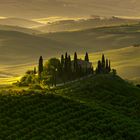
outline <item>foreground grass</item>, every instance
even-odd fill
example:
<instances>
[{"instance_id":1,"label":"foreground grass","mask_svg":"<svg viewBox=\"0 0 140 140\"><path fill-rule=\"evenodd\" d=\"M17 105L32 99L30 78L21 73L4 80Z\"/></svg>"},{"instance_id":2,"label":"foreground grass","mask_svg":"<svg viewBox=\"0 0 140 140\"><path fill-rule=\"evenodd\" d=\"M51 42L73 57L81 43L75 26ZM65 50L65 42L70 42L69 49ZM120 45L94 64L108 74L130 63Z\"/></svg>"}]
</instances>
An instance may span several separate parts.
<instances>
[{"instance_id":1,"label":"foreground grass","mask_svg":"<svg viewBox=\"0 0 140 140\"><path fill-rule=\"evenodd\" d=\"M140 138L140 96L140 90L132 85L128 84L120 78L116 76L108 75L101 75L97 76L91 77L85 80L69 84L65 86L55 88L50 91L41 92L41 91L9 91L11 93L0 93L0 139L5 140L25 140L29 139L34 140L47 140L60 139L64 140L68 139L73 140L83 140L87 139L96 140L139 140ZM13 92L16 94L11 94Z\"/></svg>"}]
</instances>

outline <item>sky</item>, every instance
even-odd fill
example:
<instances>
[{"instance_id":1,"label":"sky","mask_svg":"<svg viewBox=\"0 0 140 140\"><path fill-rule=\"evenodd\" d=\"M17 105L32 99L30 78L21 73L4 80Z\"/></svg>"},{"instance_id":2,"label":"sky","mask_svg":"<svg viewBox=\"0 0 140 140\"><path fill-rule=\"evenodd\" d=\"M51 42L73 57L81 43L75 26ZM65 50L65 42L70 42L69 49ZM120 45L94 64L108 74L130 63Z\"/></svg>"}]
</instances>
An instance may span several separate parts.
<instances>
[{"instance_id":1,"label":"sky","mask_svg":"<svg viewBox=\"0 0 140 140\"><path fill-rule=\"evenodd\" d=\"M0 17L14 17L32 19L42 18L53 17L84 17L92 15L111 16L119 16L136 17L140 17L140 0L0 0Z\"/></svg>"}]
</instances>

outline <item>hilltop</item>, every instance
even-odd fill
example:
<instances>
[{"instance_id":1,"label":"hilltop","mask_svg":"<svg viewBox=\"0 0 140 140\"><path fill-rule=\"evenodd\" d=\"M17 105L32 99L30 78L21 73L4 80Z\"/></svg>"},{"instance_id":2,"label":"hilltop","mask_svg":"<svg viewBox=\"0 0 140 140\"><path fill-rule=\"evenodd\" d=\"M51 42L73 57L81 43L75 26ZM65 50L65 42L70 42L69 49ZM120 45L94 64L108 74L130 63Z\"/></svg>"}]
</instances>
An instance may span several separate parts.
<instances>
[{"instance_id":1,"label":"hilltop","mask_svg":"<svg viewBox=\"0 0 140 140\"><path fill-rule=\"evenodd\" d=\"M140 20L136 19L127 19L116 17L111 17L107 18L98 16L92 16L91 18L85 19L70 19L51 22L45 23L47 24L45 25L44 25L34 28L35 29L45 33L54 32L72 31L77 31L89 29L94 28L104 27L117 26L138 24L140 21ZM47 18L46 21L47 22Z\"/></svg>"},{"instance_id":2,"label":"hilltop","mask_svg":"<svg viewBox=\"0 0 140 140\"><path fill-rule=\"evenodd\" d=\"M16 26L18 26L26 28L30 28L38 26L41 26L42 24L38 22L27 19L21 18L16 18L12 17L14 18L4 18L0 19L0 25Z\"/></svg>"},{"instance_id":3,"label":"hilltop","mask_svg":"<svg viewBox=\"0 0 140 140\"><path fill-rule=\"evenodd\" d=\"M140 106L140 89L128 83L119 77L108 74L102 74L87 78L83 80L72 83L59 87L53 89L48 91L10 91L12 90L6 92L2 91L0 97L0 110L2 110L2 114L0 116L0 139L20 139L24 140L29 139L45 139L49 140L54 139L75 139L73 140L82 139L103 139L112 139L116 140L120 139L124 140L127 139L140 140L140 114L139 110Z\"/></svg>"}]
</instances>

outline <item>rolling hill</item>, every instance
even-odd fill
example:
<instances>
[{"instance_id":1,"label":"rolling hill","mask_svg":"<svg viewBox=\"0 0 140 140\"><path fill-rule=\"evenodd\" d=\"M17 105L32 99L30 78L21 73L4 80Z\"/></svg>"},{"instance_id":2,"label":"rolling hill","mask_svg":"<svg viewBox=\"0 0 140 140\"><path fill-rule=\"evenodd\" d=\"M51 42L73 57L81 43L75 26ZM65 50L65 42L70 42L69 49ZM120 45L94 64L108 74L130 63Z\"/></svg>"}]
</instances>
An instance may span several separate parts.
<instances>
[{"instance_id":1,"label":"rolling hill","mask_svg":"<svg viewBox=\"0 0 140 140\"><path fill-rule=\"evenodd\" d=\"M87 50L91 55L91 61L96 62L99 58L99 54L104 53L112 60L113 67L117 69L119 75L127 79L136 81L140 81L139 65L140 47L135 47L132 46L135 44L139 46L140 42L139 37L140 39L140 24L135 24L137 25L104 27L79 31L65 32L56 33L40 34L29 34L17 31L5 30L0 30L0 50L1 48L0 57L0 73L1 81L5 83L5 81L10 80L9 75L12 80L18 77L23 74L29 68L33 67L37 62L40 55L47 59L51 57L59 57L61 54L66 52L66 51L72 55L75 51L82 56ZM8 79L6 79L6 74L7 76ZM96 66L94 62L94 67ZM2 76L5 75L5 78Z\"/></svg>"},{"instance_id":2,"label":"rolling hill","mask_svg":"<svg viewBox=\"0 0 140 140\"><path fill-rule=\"evenodd\" d=\"M43 25L41 23L27 19L19 18L3 18L1 19L0 20L0 25L16 26L27 28L30 28L39 26Z\"/></svg>"},{"instance_id":3,"label":"rolling hill","mask_svg":"<svg viewBox=\"0 0 140 140\"><path fill-rule=\"evenodd\" d=\"M42 34L43 37L45 37L58 41L64 42L68 44L71 44L71 46L77 45L80 48L81 52L87 51L92 52L107 50L112 49L121 48L131 46L135 44L140 44L140 39L139 41L140 35L140 24L135 24L137 25L130 25L106 27L96 28L79 31L75 31L65 32L54 33Z\"/></svg>"},{"instance_id":4,"label":"rolling hill","mask_svg":"<svg viewBox=\"0 0 140 140\"><path fill-rule=\"evenodd\" d=\"M140 110L139 112L140 105L140 89L126 82L117 76L109 75L97 75L92 77L73 83L60 87L52 89L51 91L15 91L13 90L1 91L0 98L0 108L1 112L0 119L0 139L19 139L23 140L32 139L45 139L50 140L54 139L71 140L71 139L76 140L78 139L83 140L87 139L91 140L98 139L104 140L111 139L116 140L120 139L125 140L140 140Z\"/></svg>"},{"instance_id":5,"label":"rolling hill","mask_svg":"<svg viewBox=\"0 0 140 140\"><path fill-rule=\"evenodd\" d=\"M0 30L7 31L15 31L29 34L41 34L41 32L34 29L26 28L21 27L17 26L12 26L4 25L0 25Z\"/></svg>"},{"instance_id":6,"label":"rolling hill","mask_svg":"<svg viewBox=\"0 0 140 140\"><path fill-rule=\"evenodd\" d=\"M93 16L92 18L76 20L75 19L63 20L52 22L50 22L45 25L37 27L35 29L40 31L43 32L56 32L69 31L73 31L89 29L94 28L114 26L125 25L136 24L140 22L140 20L138 19L127 19L115 17L108 18L97 16Z\"/></svg>"}]
</instances>

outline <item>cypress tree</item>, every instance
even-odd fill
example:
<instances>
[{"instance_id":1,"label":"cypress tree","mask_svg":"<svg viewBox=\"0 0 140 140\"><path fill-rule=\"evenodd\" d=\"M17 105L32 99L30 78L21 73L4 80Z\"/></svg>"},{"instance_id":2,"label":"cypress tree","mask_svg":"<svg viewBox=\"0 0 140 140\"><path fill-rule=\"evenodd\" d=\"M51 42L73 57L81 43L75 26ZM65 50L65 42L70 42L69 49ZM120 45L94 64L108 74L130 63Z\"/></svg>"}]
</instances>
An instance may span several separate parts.
<instances>
[{"instance_id":1,"label":"cypress tree","mask_svg":"<svg viewBox=\"0 0 140 140\"><path fill-rule=\"evenodd\" d=\"M66 51L65 56L64 69L65 73L67 73L68 67L68 56Z\"/></svg>"},{"instance_id":2,"label":"cypress tree","mask_svg":"<svg viewBox=\"0 0 140 140\"><path fill-rule=\"evenodd\" d=\"M65 54L65 59L69 58L68 57L67 51Z\"/></svg>"},{"instance_id":3,"label":"cypress tree","mask_svg":"<svg viewBox=\"0 0 140 140\"><path fill-rule=\"evenodd\" d=\"M36 67L34 67L34 72L33 70L34 74L37 74Z\"/></svg>"},{"instance_id":4,"label":"cypress tree","mask_svg":"<svg viewBox=\"0 0 140 140\"><path fill-rule=\"evenodd\" d=\"M43 57L41 56L40 55L38 68L38 74L40 78L41 76L42 71L43 73Z\"/></svg>"},{"instance_id":5,"label":"cypress tree","mask_svg":"<svg viewBox=\"0 0 140 140\"><path fill-rule=\"evenodd\" d=\"M102 64L100 60L98 62L97 70L96 68L96 73L102 73Z\"/></svg>"},{"instance_id":6,"label":"cypress tree","mask_svg":"<svg viewBox=\"0 0 140 140\"><path fill-rule=\"evenodd\" d=\"M71 62L71 56L69 54L68 59L68 75L69 81L71 78L72 69Z\"/></svg>"},{"instance_id":7,"label":"cypress tree","mask_svg":"<svg viewBox=\"0 0 140 140\"><path fill-rule=\"evenodd\" d=\"M105 66L107 74L109 71L109 63L107 58L106 60L106 66Z\"/></svg>"},{"instance_id":8,"label":"cypress tree","mask_svg":"<svg viewBox=\"0 0 140 140\"><path fill-rule=\"evenodd\" d=\"M94 69L92 65L91 69L90 74L94 74Z\"/></svg>"},{"instance_id":9,"label":"cypress tree","mask_svg":"<svg viewBox=\"0 0 140 140\"><path fill-rule=\"evenodd\" d=\"M65 61L64 56L65 55L61 55L61 71L63 71Z\"/></svg>"},{"instance_id":10,"label":"cypress tree","mask_svg":"<svg viewBox=\"0 0 140 140\"><path fill-rule=\"evenodd\" d=\"M86 51L85 60L85 61L89 62L89 57L87 52Z\"/></svg>"},{"instance_id":11,"label":"cypress tree","mask_svg":"<svg viewBox=\"0 0 140 140\"><path fill-rule=\"evenodd\" d=\"M71 70L71 56L69 54L68 59L68 70Z\"/></svg>"},{"instance_id":12,"label":"cypress tree","mask_svg":"<svg viewBox=\"0 0 140 140\"><path fill-rule=\"evenodd\" d=\"M101 61L102 65L103 70L105 67L105 57L103 53L102 56L102 63Z\"/></svg>"},{"instance_id":13,"label":"cypress tree","mask_svg":"<svg viewBox=\"0 0 140 140\"><path fill-rule=\"evenodd\" d=\"M111 61L109 60L108 72L112 71L111 70Z\"/></svg>"},{"instance_id":14,"label":"cypress tree","mask_svg":"<svg viewBox=\"0 0 140 140\"><path fill-rule=\"evenodd\" d=\"M78 70L78 64L77 53L75 51L74 56L74 72L77 72Z\"/></svg>"}]
</instances>

